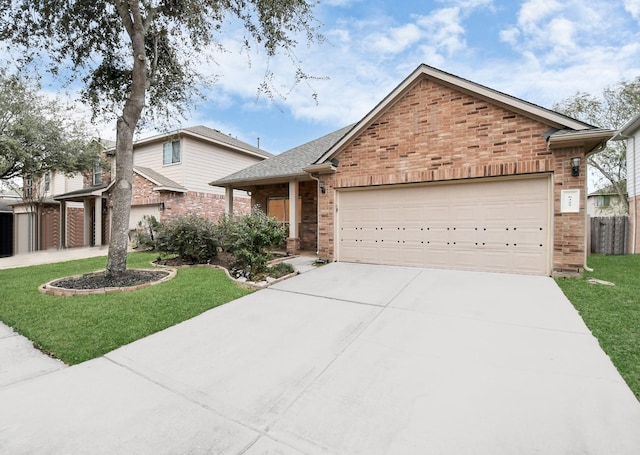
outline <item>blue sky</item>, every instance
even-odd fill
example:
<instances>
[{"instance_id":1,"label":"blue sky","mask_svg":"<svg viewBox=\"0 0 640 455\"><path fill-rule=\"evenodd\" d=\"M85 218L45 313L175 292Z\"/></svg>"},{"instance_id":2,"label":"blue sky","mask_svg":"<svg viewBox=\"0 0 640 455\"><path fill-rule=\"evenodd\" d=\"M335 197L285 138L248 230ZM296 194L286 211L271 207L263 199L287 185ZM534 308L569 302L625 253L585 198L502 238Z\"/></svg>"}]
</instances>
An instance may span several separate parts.
<instances>
[{"instance_id":1,"label":"blue sky","mask_svg":"<svg viewBox=\"0 0 640 455\"><path fill-rule=\"evenodd\" d=\"M255 145L258 137L262 148L273 153L279 153L359 120L420 64L424 63L545 107L582 90L597 95L604 87L640 76L640 0L437 0L433 1L407 0L321 0L315 12L327 41L309 47L303 42L295 51L305 71L321 78L290 88L293 80L292 66L285 55L267 61L263 51L242 52L242 31L228 26L222 42L230 52L215 55L216 65L194 62L203 72L220 75L218 81L207 94L208 99L192 110L176 127L203 124ZM271 100L256 97L258 85L262 82L267 67L277 76L276 87L288 96ZM98 125L102 137L115 138L114 125ZM318 94L317 104L311 95Z\"/></svg>"},{"instance_id":2,"label":"blue sky","mask_svg":"<svg viewBox=\"0 0 640 455\"><path fill-rule=\"evenodd\" d=\"M210 93L208 101L193 111L184 125L202 123L254 144L259 136L261 147L273 153L278 153L359 120L420 64L424 63L545 107L581 91L598 94L604 87L640 76L640 0L562 0L440 0L434 1L326 0L315 10L327 42L309 47L302 45L295 51L307 72L327 78L299 85L284 99L256 101L256 88L265 72L265 58L258 53L251 54L251 68L247 64L247 56L234 51L218 57L220 80ZM286 58L277 58L270 62L270 67L282 82L282 90L286 92L292 79L290 66ZM225 42L229 50L238 49L237 36L230 35ZM317 105L311 96L314 91L318 93Z\"/></svg>"}]
</instances>

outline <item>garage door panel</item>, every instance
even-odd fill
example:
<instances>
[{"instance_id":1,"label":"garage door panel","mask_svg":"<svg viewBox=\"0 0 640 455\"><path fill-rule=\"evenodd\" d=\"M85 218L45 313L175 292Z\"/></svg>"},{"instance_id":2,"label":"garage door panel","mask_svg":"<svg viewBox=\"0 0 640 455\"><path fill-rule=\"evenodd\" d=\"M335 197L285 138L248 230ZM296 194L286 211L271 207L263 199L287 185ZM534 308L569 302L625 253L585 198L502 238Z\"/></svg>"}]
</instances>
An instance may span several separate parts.
<instances>
[{"instance_id":1,"label":"garage door panel","mask_svg":"<svg viewBox=\"0 0 640 455\"><path fill-rule=\"evenodd\" d=\"M548 178L516 180L377 189L340 192L338 202L338 260L387 264L544 274L548 274L550 248L548 227L550 208Z\"/></svg>"}]
</instances>

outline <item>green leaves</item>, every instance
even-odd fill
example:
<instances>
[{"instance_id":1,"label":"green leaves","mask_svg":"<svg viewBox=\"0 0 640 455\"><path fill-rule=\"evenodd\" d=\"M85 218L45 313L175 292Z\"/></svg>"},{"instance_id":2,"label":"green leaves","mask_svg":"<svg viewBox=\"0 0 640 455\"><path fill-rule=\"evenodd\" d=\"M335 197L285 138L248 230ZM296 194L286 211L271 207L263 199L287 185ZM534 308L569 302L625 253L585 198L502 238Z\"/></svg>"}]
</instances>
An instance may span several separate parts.
<instances>
[{"instance_id":1,"label":"green leaves","mask_svg":"<svg viewBox=\"0 0 640 455\"><path fill-rule=\"evenodd\" d=\"M262 47L270 57L283 49L303 78L296 76L295 83L312 78L304 73L291 50L302 36L310 42L324 39L318 32L313 12L316 2L308 0L161 0L150 2L139 0L73 0L4 0L0 6L0 39L9 47L20 46L25 52L24 64L36 73L45 64L48 71L68 81L79 79L83 82L82 99L92 107L94 116L111 118L122 110L131 93L131 81L135 56L132 50L133 42L140 39L145 42L146 78L145 108L147 119L166 118L173 113L181 113L199 94L199 85L212 77L198 73L197 67L203 68L202 59L214 60L210 50L224 51L220 38L225 24L237 24L244 28L246 47Z\"/></svg>"},{"instance_id":2,"label":"green leaves","mask_svg":"<svg viewBox=\"0 0 640 455\"><path fill-rule=\"evenodd\" d=\"M67 174L89 171L99 160L99 146L92 142L84 124L70 120L70 115L58 102L45 100L35 87L31 86L14 76L8 76L0 71L0 180L6 180L27 175L38 177L49 171L55 171Z\"/></svg>"},{"instance_id":3,"label":"green leaves","mask_svg":"<svg viewBox=\"0 0 640 455\"><path fill-rule=\"evenodd\" d=\"M250 267L252 274L260 273L266 269L266 264L270 257L269 248L283 244L286 239L286 230L279 221L266 215L259 207L255 205L251 214L243 217L228 228L226 245L228 249L236 258L241 265Z\"/></svg>"}]
</instances>

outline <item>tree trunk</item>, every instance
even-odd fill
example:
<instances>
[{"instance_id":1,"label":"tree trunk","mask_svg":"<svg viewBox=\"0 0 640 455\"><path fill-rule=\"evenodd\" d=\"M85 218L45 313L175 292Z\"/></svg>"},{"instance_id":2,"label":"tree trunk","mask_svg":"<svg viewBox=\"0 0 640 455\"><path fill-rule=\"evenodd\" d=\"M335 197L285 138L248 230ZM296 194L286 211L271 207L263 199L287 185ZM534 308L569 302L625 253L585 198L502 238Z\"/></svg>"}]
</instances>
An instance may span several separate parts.
<instances>
[{"instance_id":1,"label":"tree trunk","mask_svg":"<svg viewBox=\"0 0 640 455\"><path fill-rule=\"evenodd\" d=\"M113 187L113 201L109 251L106 272L107 277L114 277L126 273L126 266L130 210L132 195L133 165L133 136L144 107L146 91L146 60L144 40L145 31L138 1L132 0L129 4L131 11L126 11L125 3L119 3L119 13L124 22L125 28L131 39L133 63L132 84L130 93L125 103L122 116L118 118L116 138L116 164L115 181Z\"/></svg>"},{"instance_id":2,"label":"tree trunk","mask_svg":"<svg viewBox=\"0 0 640 455\"><path fill-rule=\"evenodd\" d=\"M115 182L112 193L113 200L109 250L106 274L111 277L121 275L126 272L126 264L128 244L128 231L132 193L133 159L132 147L134 130L129 126L123 118L119 118L117 122L116 157ZM95 220L96 224L101 221Z\"/></svg>"}]
</instances>

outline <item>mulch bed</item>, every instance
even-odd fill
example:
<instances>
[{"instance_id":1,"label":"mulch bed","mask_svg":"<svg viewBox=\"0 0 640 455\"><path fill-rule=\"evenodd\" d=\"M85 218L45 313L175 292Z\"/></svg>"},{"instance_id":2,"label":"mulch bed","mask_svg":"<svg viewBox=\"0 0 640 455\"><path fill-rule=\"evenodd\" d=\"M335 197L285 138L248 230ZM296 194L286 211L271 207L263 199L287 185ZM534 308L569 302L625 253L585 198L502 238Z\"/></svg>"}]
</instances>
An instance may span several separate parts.
<instances>
[{"instance_id":1,"label":"mulch bed","mask_svg":"<svg viewBox=\"0 0 640 455\"><path fill-rule=\"evenodd\" d=\"M147 271L139 270L127 270L123 275L107 278L104 272L100 272L62 279L55 282L55 286L60 288L80 290L85 290L107 288L120 288L136 286L157 281L168 275L168 272L160 270L156 271L152 270Z\"/></svg>"}]
</instances>

